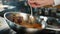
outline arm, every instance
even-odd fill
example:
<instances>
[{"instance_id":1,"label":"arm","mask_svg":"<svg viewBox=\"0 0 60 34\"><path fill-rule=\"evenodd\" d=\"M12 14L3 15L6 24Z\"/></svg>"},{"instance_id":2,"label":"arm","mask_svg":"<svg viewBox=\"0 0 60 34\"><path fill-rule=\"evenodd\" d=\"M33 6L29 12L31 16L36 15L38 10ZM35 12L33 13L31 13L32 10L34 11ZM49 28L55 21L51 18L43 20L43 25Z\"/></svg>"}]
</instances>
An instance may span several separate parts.
<instances>
[{"instance_id":1,"label":"arm","mask_svg":"<svg viewBox=\"0 0 60 34\"><path fill-rule=\"evenodd\" d=\"M28 5L29 3L32 7L36 8L34 7L42 7L47 5L51 5L55 6L60 4L60 0L28 0Z\"/></svg>"}]
</instances>

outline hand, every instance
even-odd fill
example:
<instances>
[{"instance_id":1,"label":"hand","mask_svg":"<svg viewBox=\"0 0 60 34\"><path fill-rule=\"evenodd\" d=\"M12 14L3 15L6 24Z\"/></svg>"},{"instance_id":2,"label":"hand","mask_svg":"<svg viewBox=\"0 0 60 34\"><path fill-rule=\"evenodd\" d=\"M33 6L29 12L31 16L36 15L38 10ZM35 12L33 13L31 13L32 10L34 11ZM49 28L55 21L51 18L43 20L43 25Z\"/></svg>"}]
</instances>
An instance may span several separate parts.
<instances>
[{"instance_id":1,"label":"hand","mask_svg":"<svg viewBox=\"0 0 60 34\"><path fill-rule=\"evenodd\" d=\"M32 7L34 8L37 7L42 7L48 5L53 5L54 1L55 0L28 0L28 4Z\"/></svg>"}]
</instances>

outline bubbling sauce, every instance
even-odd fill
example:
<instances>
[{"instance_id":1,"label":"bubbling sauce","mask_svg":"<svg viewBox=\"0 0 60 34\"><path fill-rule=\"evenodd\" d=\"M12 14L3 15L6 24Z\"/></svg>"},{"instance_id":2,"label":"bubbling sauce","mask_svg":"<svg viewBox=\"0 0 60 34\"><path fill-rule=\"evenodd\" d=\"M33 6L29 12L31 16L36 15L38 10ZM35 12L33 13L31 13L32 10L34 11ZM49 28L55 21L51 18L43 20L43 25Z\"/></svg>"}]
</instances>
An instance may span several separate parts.
<instances>
[{"instance_id":1,"label":"bubbling sauce","mask_svg":"<svg viewBox=\"0 0 60 34\"><path fill-rule=\"evenodd\" d=\"M28 15L27 14L28 18L27 20L22 19L24 18L18 14L13 14L9 16L10 18L11 19L7 18L10 20L16 23L17 24L24 26L22 27L31 28L35 28L42 29L42 25L37 23L35 19L30 20L32 19L28 17L30 16ZM34 16L34 18L35 18L35 17ZM33 23L32 24L32 22L33 22Z\"/></svg>"}]
</instances>

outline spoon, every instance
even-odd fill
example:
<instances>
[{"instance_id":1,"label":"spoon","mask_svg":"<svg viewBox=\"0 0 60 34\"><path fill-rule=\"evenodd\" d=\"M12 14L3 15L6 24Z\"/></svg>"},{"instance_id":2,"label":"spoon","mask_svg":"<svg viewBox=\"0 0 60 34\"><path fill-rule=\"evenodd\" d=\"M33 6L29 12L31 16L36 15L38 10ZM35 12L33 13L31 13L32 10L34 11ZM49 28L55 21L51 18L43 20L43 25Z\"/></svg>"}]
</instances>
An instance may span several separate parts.
<instances>
[{"instance_id":1,"label":"spoon","mask_svg":"<svg viewBox=\"0 0 60 34\"><path fill-rule=\"evenodd\" d=\"M30 17L33 18L33 16L32 7L30 5L31 13Z\"/></svg>"},{"instance_id":2,"label":"spoon","mask_svg":"<svg viewBox=\"0 0 60 34\"><path fill-rule=\"evenodd\" d=\"M31 14L30 17L31 23L34 23L34 18L32 8L30 5Z\"/></svg>"}]
</instances>

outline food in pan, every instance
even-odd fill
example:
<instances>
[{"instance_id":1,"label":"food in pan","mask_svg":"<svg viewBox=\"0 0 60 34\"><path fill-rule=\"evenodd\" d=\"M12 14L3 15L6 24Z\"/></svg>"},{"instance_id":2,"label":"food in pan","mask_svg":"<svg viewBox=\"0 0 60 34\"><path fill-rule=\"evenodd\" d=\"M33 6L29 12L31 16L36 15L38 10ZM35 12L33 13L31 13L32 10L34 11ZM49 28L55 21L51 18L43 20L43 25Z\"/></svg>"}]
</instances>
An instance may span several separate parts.
<instances>
[{"instance_id":1,"label":"food in pan","mask_svg":"<svg viewBox=\"0 0 60 34\"><path fill-rule=\"evenodd\" d=\"M42 29L42 25L38 23L37 22L35 18L36 18L35 16L32 20L30 17L30 15L27 15L27 19L25 20L24 21L24 17L19 14L11 14L8 18L9 20L15 22L15 23L23 26L23 27L30 28L35 28Z\"/></svg>"}]
</instances>

